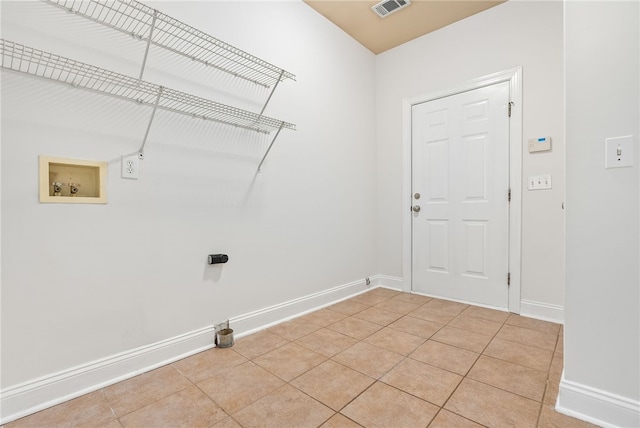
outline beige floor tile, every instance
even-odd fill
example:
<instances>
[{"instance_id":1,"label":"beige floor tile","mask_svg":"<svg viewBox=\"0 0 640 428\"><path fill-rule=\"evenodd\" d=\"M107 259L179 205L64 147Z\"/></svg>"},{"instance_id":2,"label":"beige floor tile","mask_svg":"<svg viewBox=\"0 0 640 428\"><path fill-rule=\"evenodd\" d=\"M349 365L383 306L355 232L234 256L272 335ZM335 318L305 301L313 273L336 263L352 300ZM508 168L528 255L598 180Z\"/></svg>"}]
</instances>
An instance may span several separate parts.
<instances>
[{"instance_id":1,"label":"beige floor tile","mask_svg":"<svg viewBox=\"0 0 640 428\"><path fill-rule=\"evenodd\" d=\"M546 350L500 339L494 338L486 348L483 354L496 358L545 372L549 370L553 354L551 351Z\"/></svg>"},{"instance_id":2,"label":"beige floor tile","mask_svg":"<svg viewBox=\"0 0 640 428\"><path fill-rule=\"evenodd\" d=\"M256 333L241 338L236 340L233 346L234 351L249 359L255 358L272 350L289 343L287 339L272 333L266 330L263 330Z\"/></svg>"},{"instance_id":3,"label":"beige floor tile","mask_svg":"<svg viewBox=\"0 0 640 428\"><path fill-rule=\"evenodd\" d=\"M560 334L556 345L555 352L559 354L563 354L564 346L564 339L563 334Z\"/></svg>"},{"instance_id":4,"label":"beige floor tile","mask_svg":"<svg viewBox=\"0 0 640 428\"><path fill-rule=\"evenodd\" d=\"M362 426L353 421L341 414L337 413L321 426L321 428L361 428Z\"/></svg>"},{"instance_id":5,"label":"beige floor tile","mask_svg":"<svg viewBox=\"0 0 640 428\"><path fill-rule=\"evenodd\" d=\"M482 428L482 426L472 421L462 417L446 410L442 409L440 411L429 426L429 428Z\"/></svg>"},{"instance_id":6,"label":"beige floor tile","mask_svg":"<svg viewBox=\"0 0 640 428\"><path fill-rule=\"evenodd\" d=\"M392 427L397 428L408 427L426 427L438 411L438 407L418 398L383 383L377 382L368 389L341 411L341 413L365 427Z\"/></svg>"},{"instance_id":7,"label":"beige floor tile","mask_svg":"<svg viewBox=\"0 0 640 428\"><path fill-rule=\"evenodd\" d=\"M332 324L326 328L328 328L342 334L361 340L369 336L382 328L384 326L354 317L349 317Z\"/></svg>"},{"instance_id":8,"label":"beige floor tile","mask_svg":"<svg viewBox=\"0 0 640 428\"><path fill-rule=\"evenodd\" d=\"M499 331L503 324L502 323L476 318L465 316L458 316L449 323L448 326L454 327L486 335L493 336Z\"/></svg>"},{"instance_id":9,"label":"beige floor tile","mask_svg":"<svg viewBox=\"0 0 640 428\"><path fill-rule=\"evenodd\" d=\"M108 402L101 391L96 391L33 414L4 425L7 428L24 428L57 427L91 427L109 423L115 420L116 416L111 409Z\"/></svg>"},{"instance_id":10,"label":"beige floor tile","mask_svg":"<svg viewBox=\"0 0 640 428\"><path fill-rule=\"evenodd\" d=\"M357 303L369 306L373 306L386 300L389 298L382 295L379 295L372 292L367 292L354 297L350 300Z\"/></svg>"},{"instance_id":11,"label":"beige floor tile","mask_svg":"<svg viewBox=\"0 0 640 428\"><path fill-rule=\"evenodd\" d=\"M421 306L421 304L400 300L395 297L384 301L374 306L377 308L402 315L405 315Z\"/></svg>"},{"instance_id":12,"label":"beige floor tile","mask_svg":"<svg viewBox=\"0 0 640 428\"><path fill-rule=\"evenodd\" d=\"M556 378L550 377L547 381L545 393L543 401L543 404L555 406L557 398L559 391L560 377Z\"/></svg>"},{"instance_id":13,"label":"beige floor tile","mask_svg":"<svg viewBox=\"0 0 640 428\"><path fill-rule=\"evenodd\" d=\"M404 316L388 326L390 327L410 334L428 339L444 326L439 324L410 316Z\"/></svg>"},{"instance_id":14,"label":"beige floor tile","mask_svg":"<svg viewBox=\"0 0 640 428\"><path fill-rule=\"evenodd\" d=\"M240 424L231 417L228 417L222 421L217 423L212 426L212 428L242 428Z\"/></svg>"},{"instance_id":15,"label":"beige floor tile","mask_svg":"<svg viewBox=\"0 0 640 428\"><path fill-rule=\"evenodd\" d=\"M289 343L255 359L254 362L273 374L288 382L305 372L325 361L327 357L323 356L295 343Z\"/></svg>"},{"instance_id":16,"label":"beige floor tile","mask_svg":"<svg viewBox=\"0 0 640 428\"><path fill-rule=\"evenodd\" d=\"M322 327L325 327L342 319L349 315L325 308L310 313L299 318L301 319L316 324Z\"/></svg>"},{"instance_id":17,"label":"beige floor tile","mask_svg":"<svg viewBox=\"0 0 640 428\"><path fill-rule=\"evenodd\" d=\"M234 419L245 428L256 427L318 427L334 415L334 411L293 387L289 385L284 386L241 410L233 415Z\"/></svg>"},{"instance_id":18,"label":"beige floor tile","mask_svg":"<svg viewBox=\"0 0 640 428\"><path fill-rule=\"evenodd\" d=\"M466 377L443 408L485 426L490 427L516 427L521 428L536 427L540 403L500 389L470 379Z\"/></svg>"},{"instance_id":19,"label":"beige floor tile","mask_svg":"<svg viewBox=\"0 0 640 428\"><path fill-rule=\"evenodd\" d=\"M291 384L322 403L337 411L341 409L372 384L375 380L363 374L333 361L329 360L314 368L292 381Z\"/></svg>"},{"instance_id":20,"label":"beige floor tile","mask_svg":"<svg viewBox=\"0 0 640 428\"><path fill-rule=\"evenodd\" d=\"M481 355L466 377L491 385L536 401L542 401L546 385L547 373L483 355Z\"/></svg>"},{"instance_id":21,"label":"beige floor tile","mask_svg":"<svg viewBox=\"0 0 640 428\"><path fill-rule=\"evenodd\" d=\"M168 365L107 387L103 390L104 394L117 416L122 416L181 390L192 385L183 375L171 365Z\"/></svg>"},{"instance_id":22,"label":"beige floor tile","mask_svg":"<svg viewBox=\"0 0 640 428\"><path fill-rule=\"evenodd\" d=\"M408 315L412 317L421 319L443 325L447 324L457 316L454 314L430 307L427 307L428 303L424 305L409 313Z\"/></svg>"},{"instance_id":23,"label":"beige floor tile","mask_svg":"<svg viewBox=\"0 0 640 428\"><path fill-rule=\"evenodd\" d=\"M333 360L337 362L367 375L375 379L377 379L384 375L404 358L402 355L392 352L364 342L360 342L333 357Z\"/></svg>"},{"instance_id":24,"label":"beige floor tile","mask_svg":"<svg viewBox=\"0 0 640 428\"><path fill-rule=\"evenodd\" d=\"M349 336L334 331L327 328L323 328L312 333L297 340L296 343L324 356L331 357L348 348L358 342L358 340Z\"/></svg>"},{"instance_id":25,"label":"beige floor tile","mask_svg":"<svg viewBox=\"0 0 640 428\"><path fill-rule=\"evenodd\" d=\"M193 385L185 389L146 406L120 418L121 423L125 428L167 427L206 428L225 419L228 415L201 391Z\"/></svg>"},{"instance_id":26,"label":"beige floor tile","mask_svg":"<svg viewBox=\"0 0 640 428\"><path fill-rule=\"evenodd\" d=\"M370 294L371 294L389 299L405 293L400 291L387 288L383 287L378 287L371 291Z\"/></svg>"},{"instance_id":27,"label":"beige floor tile","mask_svg":"<svg viewBox=\"0 0 640 428\"><path fill-rule=\"evenodd\" d=\"M412 359L406 359L400 363L389 372L381 378L381 381L438 406L442 406L450 396L464 377Z\"/></svg>"},{"instance_id":28,"label":"beige floor tile","mask_svg":"<svg viewBox=\"0 0 640 428\"><path fill-rule=\"evenodd\" d=\"M221 367L229 368L246 362L247 358L238 353L232 348L213 348L213 349L199 353L176 362L172 365L194 383L196 383L216 375Z\"/></svg>"},{"instance_id":29,"label":"beige floor tile","mask_svg":"<svg viewBox=\"0 0 640 428\"><path fill-rule=\"evenodd\" d=\"M466 309L469 305L457 302L433 298L432 300L425 304L425 306L430 308L439 310L456 315L460 314L460 313Z\"/></svg>"},{"instance_id":30,"label":"beige floor tile","mask_svg":"<svg viewBox=\"0 0 640 428\"><path fill-rule=\"evenodd\" d=\"M464 310L461 316L477 318L483 319L496 322L503 323L509 318L510 314L509 312L500 311L491 309L474 306L470 306Z\"/></svg>"},{"instance_id":31,"label":"beige floor tile","mask_svg":"<svg viewBox=\"0 0 640 428\"><path fill-rule=\"evenodd\" d=\"M393 322L402 316L401 314L384 310L377 307L371 307L367 309L353 315L353 317L374 323L382 326L386 326Z\"/></svg>"},{"instance_id":32,"label":"beige floor tile","mask_svg":"<svg viewBox=\"0 0 640 428\"><path fill-rule=\"evenodd\" d=\"M419 305L423 305L433 299L430 297L418 294L410 293L400 293L389 300L396 300L414 303Z\"/></svg>"},{"instance_id":33,"label":"beige floor tile","mask_svg":"<svg viewBox=\"0 0 640 428\"><path fill-rule=\"evenodd\" d=\"M465 376L478 358L480 354L442 343L429 340L409 355L410 358Z\"/></svg>"},{"instance_id":34,"label":"beige floor tile","mask_svg":"<svg viewBox=\"0 0 640 428\"><path fill-rule=\"evenodd\" d=\"M492 336L482 334L446 326L448 327L444 327L431 337L432 340L447 344L478 353L482 352L491 340Z\"/></svg>"},{"instance_id":35,"label":"beige floor tile","mask_svg":"<svg viewBox=\"0 0 640 428\"><path fill-rule=\"evenodd\" d=\"M227 369L220 369L217 376L206 380L198 384L198 387L220 406L224 410L230 414L234 413L247 406L284 385L284 381L260 367L252 362L247 362L241 365Z\"/></svg>"},{"instance_id":36,"label":"beige floor tile","mask_svg":"<svg viewBox=\"0 0 640 428\"><path fill-rule=\"evenodd\" d=\"M564 364L564 358L563 354L554 353L549 371L550 376L555 376L560 377L562 373Z\"/></svg>"},{"instance_id":37,"label":"beige floor tile","mask_svg":"<svg viewBox=\"0 0 640 428\"><path fill-rule=\"evenodd\" d=\"M552 351L555 349L557 340L557 335L505 324L497 334L496 337L500 339L507 340L519 343L544 349Z\"/></svg>"},{"instance_id":38,"label":"beige floor tile","mask_svg":"<svg viewBox=\"0 0 640 428\"><path fill-rule=\"evenodd\" d=\"M371 306L363 304L357 302L352 299L348 299L332 305L326 308L327 309L344 314L349 316L366 309Z\"/></svg>"},{"instance_id":39,"label":"beige floor tile","mask_svg":"<svg viewBox=\"0 0 640 428\"><path fill-rule=\"evenodd\" d=\"M424 338L406 333L389 327L386 327L365 339L366 342L374 345L405 356L408 355L416 349L420 345L425 342Z\"/></svg>"},{"instance_id":40,"label":"beige floor tile","mask_svg":"<svg viewBox=\"0 0 640 428\"><path fill-rule=\"evenodd\" d=\"M281 323L270 328L266 331L277 335L286 339L292 341L311 333L321 328L319 325L305 320L297 319Z\"/></svg>"},{"instance_id":41,"label":"beige floor tile","mask_svg":"<svg viewBox=\"0 0 640 428\"><path fill-rule=\"evenodd\" d=\"M555 411L553 405L544 405L541 412L538 427L541 428L596 428L597 426L587 422L571 417L562 414Z\"/></svg>"},{"instance_id":42,"label":"beige floor tile","mask_svg":"<svg viewBox=\"0 0 640 428\"><path fill-rule=\"evenodd\" d=\"M103 425L95 425L96 428L123 428L123 427L120 422L116 419L113 420Z\"/></svg>"},{"instance_id":43,"label":"beige floor tile","mask_svg":"<svg viewBox=\"0 0 640 428\"><path fill-rule=\"evenodd\" d=\"M507 319L506 324L538 331L551 334L557 335L560 330L560 324L553 323L541 320L525 317L515 314L511 314L509 318Z\"/></svg>"}]
</instances>

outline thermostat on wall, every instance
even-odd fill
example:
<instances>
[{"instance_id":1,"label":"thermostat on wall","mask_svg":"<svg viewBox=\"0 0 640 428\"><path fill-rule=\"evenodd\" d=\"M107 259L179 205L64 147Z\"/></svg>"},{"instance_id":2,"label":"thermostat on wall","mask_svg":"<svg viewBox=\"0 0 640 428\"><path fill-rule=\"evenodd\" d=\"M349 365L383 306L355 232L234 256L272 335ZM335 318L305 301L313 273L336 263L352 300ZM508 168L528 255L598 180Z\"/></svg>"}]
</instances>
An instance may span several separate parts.
<instances>
[{"instance_id":1,"label":"thermostat on wall","mask_svg":"<svg viewBox=\"0 0 640 428\"><path fill-rule=\"evenodd\" d=\"M551 151L551 137L539 137L537 138L529 138L529 152Z\"/></svg>"}]
</instances>

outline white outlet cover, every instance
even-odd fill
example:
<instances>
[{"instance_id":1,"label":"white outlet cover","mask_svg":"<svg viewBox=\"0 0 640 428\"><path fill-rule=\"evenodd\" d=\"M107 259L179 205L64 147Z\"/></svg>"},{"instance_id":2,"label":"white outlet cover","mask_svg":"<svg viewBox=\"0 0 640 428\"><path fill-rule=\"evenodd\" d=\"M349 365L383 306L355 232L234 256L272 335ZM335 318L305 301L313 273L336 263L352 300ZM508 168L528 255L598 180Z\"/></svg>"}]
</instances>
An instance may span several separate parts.
<instances>
[{"instance_id":1,"label":"white outlet cover","mask_svg":"<svg viewBox=\"0 0 640 428\"><path fill-rule=\"evenodd\" d=\"M633 138L632 134L627 136L615 137L605 139L605 168L609 168L628 167L633 166Z\"/></svg>"},{"instance_id":2,"label":"white outlet cover","mask_svg":"<svg viewBox=\"0 0 640 428\"><path fill-rule=\"evenodd\" d=\"M122 156L122 162L121 177L129 179L139 179L139 158L137 154L133 155L127 156Z\"/></svg>"}]
</instances>

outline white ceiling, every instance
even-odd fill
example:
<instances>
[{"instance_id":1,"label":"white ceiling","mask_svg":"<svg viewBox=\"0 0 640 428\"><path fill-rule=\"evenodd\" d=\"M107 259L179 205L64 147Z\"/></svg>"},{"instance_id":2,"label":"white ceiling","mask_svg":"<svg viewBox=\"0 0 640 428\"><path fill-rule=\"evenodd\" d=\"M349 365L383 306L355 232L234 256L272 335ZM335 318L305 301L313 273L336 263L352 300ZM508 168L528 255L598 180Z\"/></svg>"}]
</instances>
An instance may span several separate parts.
<instances>
[{"instance_id":1,"label":"white ceiling","mask_svg":"<svg viewBox=\"0 0 640 428\"><path fill-rule=\"evenodd\" d=\"M304 2L335 24L375 54L380 53L450 24L502 3L507 0L412 0L410 5L389 15L382 19L370 8L380 1L358 0L304 0Z\"/></svg>"}]
</instances>

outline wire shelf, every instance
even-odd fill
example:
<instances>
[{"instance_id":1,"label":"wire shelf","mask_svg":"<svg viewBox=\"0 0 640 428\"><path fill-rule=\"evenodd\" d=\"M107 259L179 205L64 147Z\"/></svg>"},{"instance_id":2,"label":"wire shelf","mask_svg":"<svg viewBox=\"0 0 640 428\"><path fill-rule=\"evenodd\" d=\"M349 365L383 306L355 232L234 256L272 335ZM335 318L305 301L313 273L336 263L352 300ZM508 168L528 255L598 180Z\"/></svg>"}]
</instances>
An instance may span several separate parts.
<instances>
[{"instance_id":1,"label":"wire shelf","mask_svg":"<svg viewBox=\"0 0 640 428\"><path fill-rule=\"evenodd\" d=\"M70 84L77 87L152 106L165 110L268 134L274 130L289 129L295 130L295 125L290 123L212 101L207 99L168 88L50 53L1 39L1 68Z\"/></svg>"},{"instance_id":2,"label":"wire shelf","mask_svg":"<svg viewBox=\"0 0 640 428\"><path fill-rule=\"evenodd\" d=\"M295 75L209 35L182 22L134 0L44 0L50 3L109 27L133 36L139 39L241 78L268 88L286 79L295 80Z\"/></svg>"}]
</instances>

